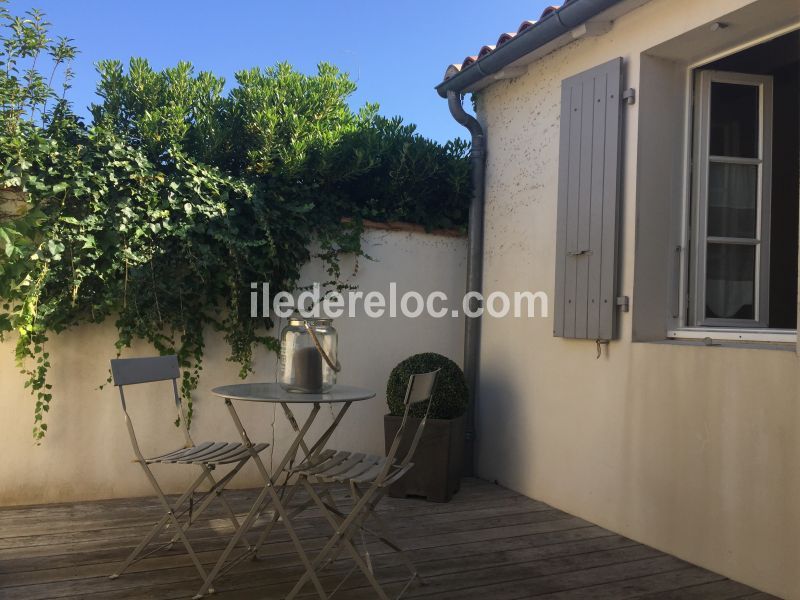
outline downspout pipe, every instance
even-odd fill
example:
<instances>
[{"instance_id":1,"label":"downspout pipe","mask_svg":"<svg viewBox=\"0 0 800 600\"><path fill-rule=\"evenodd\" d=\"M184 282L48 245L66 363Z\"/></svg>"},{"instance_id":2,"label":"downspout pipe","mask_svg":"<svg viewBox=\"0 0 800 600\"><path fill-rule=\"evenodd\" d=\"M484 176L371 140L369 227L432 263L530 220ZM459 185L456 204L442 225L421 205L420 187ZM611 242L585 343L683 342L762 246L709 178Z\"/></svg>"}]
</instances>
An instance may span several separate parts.
<instances>
[{"instance_id":1,"label":"downspout pipe","mask_svg":"<svg viewBox=\"0 0 800 600\"><path fill-rule=\"evenodd\" d=\"M477 119L463 109L461 94L450 90L447 95L449 109L454 119L469 131L471 138L471 177L473 189L473 196L469 207L466 293L475 292L482 293L485 183L486 161L486 143L484 131ZM481 317L470 317L465 315L464 352L463 365L469 396L465 427L464 475L474 475L474 457L478 395L479 359L481 324ZM478 307L478 301L473 297L470 302L472 312Z\"/></svg>"}]
</instances>

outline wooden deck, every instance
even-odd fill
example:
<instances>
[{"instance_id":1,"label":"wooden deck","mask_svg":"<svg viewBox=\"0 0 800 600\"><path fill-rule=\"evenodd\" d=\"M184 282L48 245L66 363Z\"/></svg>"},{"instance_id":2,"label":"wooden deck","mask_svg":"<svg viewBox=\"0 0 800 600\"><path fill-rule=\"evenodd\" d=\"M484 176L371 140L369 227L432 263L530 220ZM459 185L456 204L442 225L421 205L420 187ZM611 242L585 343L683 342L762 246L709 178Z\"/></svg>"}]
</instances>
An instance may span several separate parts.
<instances>
[{"instance_id":1,"label":"wooden deck","mask_svg":"<svg viewBox=\"0 0 800 600\"><path fill-rule=\"evenodd\" d=\"M530 598L646 598L695 599L770 598L746 586L680 560L498 486L477 480L467 480L451 504L434 504L416 500L385 500L381 511L401 542L411 553L427 585L412 585L406 597L495 600ZM116 581L107 578L160 514L156 502L144 498L108 501L0 509L0 597L4 600L31 600L57 598L82 598L98 600L143 599L189 599L202 583L181 548L143 560ZM245 561L216 583L216 600L282 598L302 572L285 532L278 530L258 561ZM230 534L230 526L217 511L191 529L193 541L203 563L212 564ZM377 573L387 591L396 593L405 574L391 555L374 543L370 547ZM307 512L296 520L298 532L310 553L321 547L329 530L320 515ZM371 599L375 596L362 576L352 576L335 598ZM325 572L322 583L330 590L351 564L340 560ZM228 496L237 512L246 512L253 492L230 492Z\"/></svg>"}]
</instances>

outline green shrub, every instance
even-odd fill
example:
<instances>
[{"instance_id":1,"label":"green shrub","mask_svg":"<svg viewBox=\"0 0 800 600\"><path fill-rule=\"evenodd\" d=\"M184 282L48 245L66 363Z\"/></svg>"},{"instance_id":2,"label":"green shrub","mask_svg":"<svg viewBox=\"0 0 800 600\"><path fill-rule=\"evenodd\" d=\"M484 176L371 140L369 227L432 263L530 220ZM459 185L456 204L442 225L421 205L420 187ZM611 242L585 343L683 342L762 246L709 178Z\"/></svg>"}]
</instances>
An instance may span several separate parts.
<instances>
[{"instance_id":1,"label":"green shrub","mask_svg":"<svg viewBox=\"0 0 800 600\"><path fill-rule=\"evenodd\" d=\"M250 282L268 282L271 293L296 290L302 267L316 256L324 262L330 280L321 282L327 291L345 286L339 259L348 253L360 257L363 220L406 220L431 229L466 226L470 194L468 144L458 139L444 144L419 136L412 125L378 115L378 105L350 106L357 84L331 64L321 63L313 74L300 73L287 64L240 70L229 84L211 72L197 72L188 61L158 71L142 58L98 62L98 98L87 122L74 113L66 95L73 78L71 63L77 51L68 38L50 40L45 16L37 10L15 17L0 0L0 335L15 332L16 357L35 405L33 437L41 441L54 392L48 382L50 335L87 323L114 322L118 336L108 355L143 339L160 354L177 354L182 368L181 393L192 415L192 393L197 387L205 349L204 331L221 331L242 377L253 371L253 352L258 346L279 352L272 320L249 317Z\"/></svg>"},{"instance_id":2,"label":"green shrub","mask_svg":"<svg viewBox=\"0 0 800 600\"><path fill-rule=\"evenodd\" d=\"M447 357L434 353L420 353L407 358L396 366L391 373L387 385L387 399L391 415L400 416L405 412L404 401L410 375L440 370L431 402L429 417L439 419L452 419L463 415L466 410L468 402L468 392L465 377L460 367ZM411 415L417 417L425 416L426 404L419 404L411 408Z\"/></svg>"}]
</instances>

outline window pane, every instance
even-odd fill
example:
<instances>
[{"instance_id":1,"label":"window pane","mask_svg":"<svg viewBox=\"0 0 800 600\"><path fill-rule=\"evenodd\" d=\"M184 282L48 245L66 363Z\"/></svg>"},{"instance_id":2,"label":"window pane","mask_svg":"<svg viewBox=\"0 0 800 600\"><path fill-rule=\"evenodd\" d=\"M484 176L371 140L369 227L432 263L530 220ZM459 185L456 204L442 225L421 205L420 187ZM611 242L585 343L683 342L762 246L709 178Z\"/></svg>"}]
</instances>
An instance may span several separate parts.
<instances>
[{"instance_id":1,"label":"window pane","mask_svg":"<svg viewBox=\"0 0 800 600\"><path fill-rule=\"evenodd\" d=\"M756 247L752 245L707 244L706 296L706 318L716 318L754 319L755 259Z\"/></svg>"},{"instance_id":2,"label":"window pane","mask_svg":"<svg viewBox=\"0 0 800 600\"><path fill-rule=\"evenodd\" d=\"M758 166L716 163L710 163L709 172L709 180L708 235L716 237L733 237L756 238Z\"/></svg>"},{"instance_id":3,"label":"window pane","mask_svg":"<svg viewBox=\"0 0 800 600\"><path fill-rule=\"evenodd\" d=\"M758 158L759 133L759 90L758 86L711 82L710 154L718 156Z\"/></svg>"}]
</instances>

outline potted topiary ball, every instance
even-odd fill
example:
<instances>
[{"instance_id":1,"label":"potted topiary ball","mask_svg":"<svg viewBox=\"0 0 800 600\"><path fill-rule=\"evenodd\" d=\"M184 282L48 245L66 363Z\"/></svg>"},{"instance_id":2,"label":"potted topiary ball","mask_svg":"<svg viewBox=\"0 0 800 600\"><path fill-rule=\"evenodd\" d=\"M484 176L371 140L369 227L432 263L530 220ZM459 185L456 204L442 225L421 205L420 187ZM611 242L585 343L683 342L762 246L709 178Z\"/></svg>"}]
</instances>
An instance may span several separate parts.
<instances>
[{"instance_id":1,"label":"potted topiary ball","mask_svg":"<svg viewBox=\"0 0 800 600\"><path fill-rule=\"evenodd\" d=\"M385 416L385 444L388 451L400 426L405 409L404 401L409 379L412 374L424 373L440 369L432 398L426 426L412 461L414 465L408 473L390 487L389 494L393 497L416 496L439 502L448 502L459 488L462 469L465 431L464 416L468 401L467 385L463 372L456 363L444 356L433 353L420 353L412 356L398 364L392 371L387 384L387 399L390 413ZM411 407L410 421L404 433L398 456L404 455L427 408L426 402Z\"/></svg>"}]
</instances>

